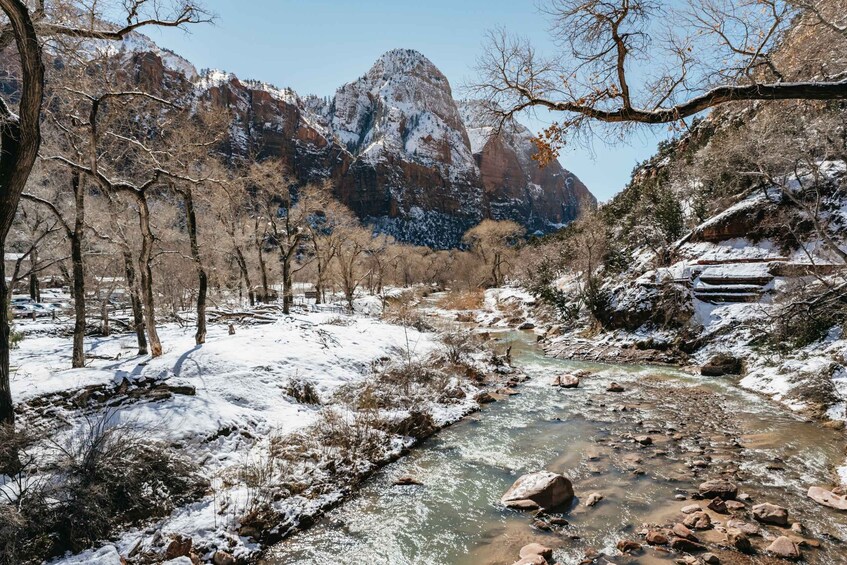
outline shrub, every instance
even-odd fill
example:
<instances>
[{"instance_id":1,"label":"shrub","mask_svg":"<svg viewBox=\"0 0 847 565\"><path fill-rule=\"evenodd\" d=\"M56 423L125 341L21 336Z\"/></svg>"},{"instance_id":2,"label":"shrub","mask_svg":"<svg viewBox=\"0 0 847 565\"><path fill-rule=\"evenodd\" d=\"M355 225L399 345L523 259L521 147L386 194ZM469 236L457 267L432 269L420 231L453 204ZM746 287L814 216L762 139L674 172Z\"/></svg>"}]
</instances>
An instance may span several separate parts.
<instances>
[{"instance_id":1,"label":"shrub","mask_svg":"<svg viewBox=\"0 0 847 565\"><path fill-rule=\"evenodd\" d=\"M483 289L470 289L466 290L452 290L446 294L439 300L438 305L441 308L451 310L474 310L481 309L483 305L484 293Z\"/></svg>"},{"instance_id":2,"label":"shrub","mask_svg":"<svg viewBox=\"0 0 847 565\"><path fill-rule=\"evenodd\" d=\"M442 331L439 337L443 345L448 360L452 363L456 364L460 363L469 355L479 349L478 337L472 332L466 329L458 327L451 327Z\"/></svg>"},{"instance_id":3,"label":"shrub","mask_svg":"<svg viewBox=\"0 0 847 565\"><path fill-rule=\"evenodd\" d=\"M17 449L22 464L15 480L26 487L15 489L15 503L2 506L3 525L0 529L0 543L5 544L0 563L19 563L38 562L66 551L78 552L98 541L114 534L117 527L137 523L167 514L176 506L198 498L205 493L209 483L199 475L195 466L175 454L167 446L146 440L142 431L130 425L113 423L114 413L106 412L99 418L91 420L64 442L50 442L45 449L37 449L31 444Z\"/></svg>"},{"instance_id":4,"label":"shrub","mask_svg":"<svg viewBox=\"0 0 847 565\"><path fill-rule=\"evenodd\" d=\"M285 388L286 394L290 396L300 403L305 404L316 405L321 403L319 395L313 383L302 379L292 379L287 384Z\"/></svg>"}]
</instances>

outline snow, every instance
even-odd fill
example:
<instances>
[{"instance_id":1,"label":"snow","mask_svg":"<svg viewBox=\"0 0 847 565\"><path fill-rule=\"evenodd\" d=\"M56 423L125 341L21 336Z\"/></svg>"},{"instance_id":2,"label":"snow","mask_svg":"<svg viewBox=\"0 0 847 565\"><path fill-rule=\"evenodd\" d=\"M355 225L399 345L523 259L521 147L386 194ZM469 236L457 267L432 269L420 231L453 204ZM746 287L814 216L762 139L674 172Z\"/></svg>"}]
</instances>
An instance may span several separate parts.
<instances>
[{"instance_id":1,"label":"snow","mask_svg":"<svg viewBox=\"0 0 847 565\"><path fill-rule=\"evenodd\" d=\"M115 546L111 545L107 545L99 549L86 551L74 556L68 557L52 562L57 565L122 565L121 556Z\"/></svg>"},{"instance_id":2,"label":"snow","mask_svg":"<svg viewBox=\"0 0 847 565\"><path fill-rule=\"evenodd\" d=\"M192 328L166 323L158 329L165 349L161 358L135 357L134 335L86 338L87 368L70 370L71 339L57 336L64 323L22 320L16 327L27 335L12 355L12 395L21 404L52 393L71 397L84 386L131 383L149 387L151 383L194 388L194 395L175 392L166 398L144 397L119 404L112 418L117 423L130 423L151 439L174 445L198 464L212 486L212 494L177 509L167 517L143 529L126 530L107 546L56 561L62 565L89 563L111 565L141 543L145 550L159 551L172 533L189 536L199 548L224 548L238 558L251 559L259 548L251 539L237 534L238 519L254 504L255 492L236 479L239 469L267 458L271 438L283 437L315 423L325 410L336 410L343 418L352 418L347 408L334 402L333 394L345 385L362 382L374 374L374 363L403 358L420 363L443 348L437 335L383 322L377 317L383 306L381 297L361 295L354 300L355 315L316 312L279 315L271 324L238 326L234 335L229 335L226 324L210 323L206 345L195 346ZM293 495L273 503L285 522L296 524L299 517L338 502L344 495L343 485L309 496ZM451 424L476 408L475 388L454 378L447 388L461 386L467 392L464 398L445 405L432 399L420 401L419 409L430 412L437 426ZM48 417L57 428L52 435L57 440L87 424L83 412L54 402L50 416L26 409L20 422ZM303 405L286 394L287 385L293 378L312 382L323 405ZM392 436L385 453L398 456L416 440ZM385 418L409 416L403 410L388 410ZM363 460L354 466L365 470L373 463Z\"/></svg>"},{"instance_id":3,"label":"snow","mask_svg":"<svg viewBox=\"0 0 847 565\"><path fill-rule=\"evenodd\" d=\"M134 357L135 344L133 336L124 335L91 339L88 354L116 360L93 360L85 369L70 369L71 344L69 339L44 337L24 339L11 356L15 374L11 384L13 397L20 402L45 394L92 385L153 380L174 385L190 385L196 388L196 396L177 395L167 403L137 403L122 410L119 417L139 423L164 427L169 439L177 441L213 434L223 428L247 424L260 436L275 430L288 432L310 424L314 419L317 410L302 405L287 396L281 387L291 379L302 379L313 382L320 395L327 397L340 386L368 376L372 359L405 351L408 344L417 355L424 355L437 346L433 336L387 324L367 317L351 317L349 326L326 323L339 318L337 314L315 313L285 317L269 325L239 328L231 337L224 325L211 325L205 346L195 346L192 328L182 328L174 324L163 326L159 331L166 352L156 359Z\"/></svg>"}]
</instances>

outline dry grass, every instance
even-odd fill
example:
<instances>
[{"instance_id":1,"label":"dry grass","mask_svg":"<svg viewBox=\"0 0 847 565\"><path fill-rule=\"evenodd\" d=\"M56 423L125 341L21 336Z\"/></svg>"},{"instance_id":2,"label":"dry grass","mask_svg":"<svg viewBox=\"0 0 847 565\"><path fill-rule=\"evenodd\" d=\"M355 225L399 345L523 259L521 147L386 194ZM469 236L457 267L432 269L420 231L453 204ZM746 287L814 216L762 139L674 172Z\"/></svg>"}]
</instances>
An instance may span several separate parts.
<instances>
[{"instance_id":1,"label":"dry grass","mask_svg":"<svg viewBox=\"0 0 847 565\"><path fill-rule=\"evenodd\" d=\"M438 305L441 308L451 310L475 310L483 308L484 298L484 291L481 289L468 289L466 290L452 290L439 300Z\"/></svg>"}]
</instances>

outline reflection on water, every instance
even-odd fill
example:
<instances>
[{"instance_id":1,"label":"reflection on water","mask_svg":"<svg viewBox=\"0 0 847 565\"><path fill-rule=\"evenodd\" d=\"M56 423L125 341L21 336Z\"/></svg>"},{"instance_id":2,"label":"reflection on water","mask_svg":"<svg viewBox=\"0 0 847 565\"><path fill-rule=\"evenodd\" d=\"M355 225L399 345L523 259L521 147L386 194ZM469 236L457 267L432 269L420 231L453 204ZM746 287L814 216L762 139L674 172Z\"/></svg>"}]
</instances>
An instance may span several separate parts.
<instances>
[{"instance_id":1,"label":"reflection on water","mask_svg":"<svg viewBox=\"0 0 847 565\"><path fill-rule=\"evenodd\" d=\"M312 528L274 547L265 560L270 564L321 563L416 565L512 564L524 544L537 540L556 549L555 557L562 563L578 563L588 547L611 552L620 537L635 536L642 523L667 523L685 503L674 500L674 494L691 491L699 481L691 461L699 456L710 457L709 465L738 465L744 489L758 500L769 499L788 506L810 530L847 539L847 526L803 496L810 483L829 484L831 467L840 459L842 447L836 435L800 421L783 410L718 379L705 380L668 369L598 365L545 358L535 345L532 334L508 333L503 339L512 343L514 362L533 379L521 387L521 394L485 407L483 411L444 431L370 479L355 496ZM557 535L532 528L530 515L501 508L497 501L519 474L544 468L563 473L573 480L578 497L598 490L606 498L593 509L580 503L565 516L571 525ZM696 428L702 390L717 392L701 409L733 416L725 419L703 417L703 433L686 445L685 452L673 451L671 421L680 418L678 406L670 402L674 396L686 399ZM548 380L559 371L584 367L601 371L583 380L579 389L568 391L551 387ZM656 445L640 450L622 437L648 431ZM630 385L626 394L613 397L604 391L612 379ZM402 475L414 475L424 486L392 486L392 481ZM845 547L817 552L820 562L837 563L831 556ZM735 440L746 446L741 462L733 446ZM663 559L653 554L638 558L640 564ZM651 384L646 390L631 385L635 379ZM774 500L774 488L786 489ZM798 496L784 501L785 492Z\"/></svg>"}]
</instances>

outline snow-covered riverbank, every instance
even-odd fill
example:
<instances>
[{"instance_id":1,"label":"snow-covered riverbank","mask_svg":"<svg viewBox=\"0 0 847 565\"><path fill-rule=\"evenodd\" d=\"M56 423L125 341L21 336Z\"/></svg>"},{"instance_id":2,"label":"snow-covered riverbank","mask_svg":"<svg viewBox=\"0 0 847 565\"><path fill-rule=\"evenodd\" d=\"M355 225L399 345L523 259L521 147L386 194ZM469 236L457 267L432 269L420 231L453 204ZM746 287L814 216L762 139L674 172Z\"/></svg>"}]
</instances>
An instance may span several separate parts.
<instances>
[{"instance_id":1,"label":"snow-covered riverbank","mask_svg":"<svg viewBox=\"0 0 847 565\"><path fill-rule=\"evenodd\" d=\"M239 326L231 336L226 324L212 324L205 345L195 346L192 328L166 323L160 331L165 352L160 358L136 357L134 334L93 338L87 343L88 367L70 370L71 339L58 335L62 325L49 322L21 322L17 328L26 336L11 358L15 371L11 389L18 405L20 428L51 429L53 441L70 438L105 413L112 423L141 430L145 437L191 460L211 486L207 495L188 505L178 507L167 517L126 530L109 544L65 559L67 563L118 563L121 556L168 556L173 540L191 539L190 550L175 553L194 555L205 560L247 559L261 549L257 539L267 535L246 524L261 507L273 513L277 537L310 521L310 517L343 499L355 482L383 463L398 457L422 435L453 422L476 409L479 384L465 379L466 366L473 366L483 375L487 369L484 353L467 355L461 368L452 369L439 332L423 331L370 316L304 312L289 316L275 314L272 323ZM367 437L350 439L368 447L358 454L343 451L349 446L329 446L326 442L363 431ZM260 467L268 473L267 482L299 483L297 489L259 484L247 477ZM391 379L414 372L399 392ZM294 446L303 451L289 461L284 451ZM362 396L377 398L372 407L362 408ZM338 455L330 470L324 466Z\"/></svg>"}]
</instances>

